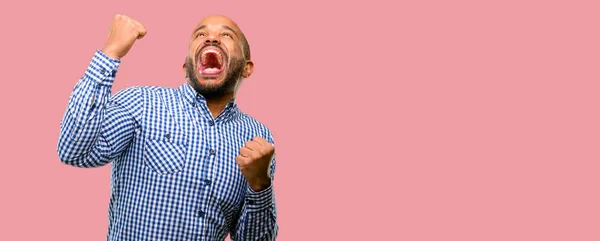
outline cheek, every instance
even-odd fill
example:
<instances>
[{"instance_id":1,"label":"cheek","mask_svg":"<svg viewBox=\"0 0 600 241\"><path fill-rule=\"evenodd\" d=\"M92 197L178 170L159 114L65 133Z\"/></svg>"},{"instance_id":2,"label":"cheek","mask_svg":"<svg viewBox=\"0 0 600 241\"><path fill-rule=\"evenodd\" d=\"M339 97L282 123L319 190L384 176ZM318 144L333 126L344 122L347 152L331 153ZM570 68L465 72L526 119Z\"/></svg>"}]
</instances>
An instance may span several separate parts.
<instances>
[{"instance_id":1,"label":"cheek","mask_svg":"<svg viewBox=\"0 0 600 241\"><path fill-rule=\"evenodd\" d=\"M189 53L190 57L194 58L197 56L195 56L197 52L200 48L201 42L196 40L192 42L189 47Z\"/></svg>"},{"instance_id":2,"label":"cheek","mask_svg":"<svg viewBox=\"0 0 600 241\"><path fill-rule=\"evenodd\" d=\"M233 41L226 41L228 42L224 43L225 47L227 48L228 52L229 55L234 56L240 57L240 53L241 54L240 50Z\"/></svg>"}]
</instances>

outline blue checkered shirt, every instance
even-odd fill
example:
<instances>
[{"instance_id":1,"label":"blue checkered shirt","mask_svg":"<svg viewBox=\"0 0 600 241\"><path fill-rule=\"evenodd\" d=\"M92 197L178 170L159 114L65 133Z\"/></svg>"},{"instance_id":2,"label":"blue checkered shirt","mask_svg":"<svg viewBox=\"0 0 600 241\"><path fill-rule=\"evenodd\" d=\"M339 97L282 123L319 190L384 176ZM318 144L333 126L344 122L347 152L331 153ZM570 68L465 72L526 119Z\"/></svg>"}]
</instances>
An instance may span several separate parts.
<instances>
[{"instance_id":1,"label":"blue checkered shirt","mask_svg":"<svg viewBox=\"0 0 600 241\"><path fill-rule=\"evenodd\" d=\"M173 240L224 240L229 233L232 240L274 240L277 235L276 208L272 185L264 190L256 192L250 188L235 159L244 143L259 135L274 144L270 130L258 121L238 109L235 101L231 101L217 118L213 118L206 104L206 100L186 83L177 88L149 86L137 86L124 89L112 95L111 88L121 61L110 58L98 50L94 55L84 75L75 85L62 121L57 151L62 162L72 166L86 168L99 167L111 163L111 188L108 212L109 218L107 240ZM275 171L275 157L268 170L272 179Z\"/></svg>"}]
</instances>

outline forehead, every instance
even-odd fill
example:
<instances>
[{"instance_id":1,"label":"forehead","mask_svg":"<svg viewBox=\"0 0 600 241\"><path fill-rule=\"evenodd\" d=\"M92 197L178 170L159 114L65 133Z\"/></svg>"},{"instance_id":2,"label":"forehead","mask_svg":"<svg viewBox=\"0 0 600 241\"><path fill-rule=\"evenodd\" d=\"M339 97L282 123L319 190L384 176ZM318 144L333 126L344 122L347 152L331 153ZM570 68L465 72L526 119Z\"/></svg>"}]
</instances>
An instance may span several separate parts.
<instances>
[{"instance_id":1,"label":"forehead","mask_svg":"<svg viewBox=\"0 0 600 241\"><path fill-rule=\"evenodd\" d=\"M239 28L235 22L228 18L223 16L211 16L203 19L203 20L199 22L195 28L195 30L197 30L201 28L208 28L212 29L219 28L223 28L228 29L235 32L240 32Z\"/></svg>"}]
</instances>

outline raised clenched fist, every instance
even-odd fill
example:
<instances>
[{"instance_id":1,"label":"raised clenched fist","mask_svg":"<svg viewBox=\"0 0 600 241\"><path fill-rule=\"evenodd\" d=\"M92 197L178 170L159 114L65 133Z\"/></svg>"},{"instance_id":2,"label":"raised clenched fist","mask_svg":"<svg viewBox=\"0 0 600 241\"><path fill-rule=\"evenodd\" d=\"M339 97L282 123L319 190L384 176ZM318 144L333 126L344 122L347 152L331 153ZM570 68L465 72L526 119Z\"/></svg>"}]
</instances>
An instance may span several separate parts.
<instances>
[{"instance_id":1,"label":"raised clenched fist","mask_svg":"<svg viewBox=\"0 0 600 241\"><path fill-rule=\"evenodd\" d=\"M116 59L120 59L127 54L130 49L133 45L136 40L143 38L146 34L147 30L141 23L134 19L130 17L123 15L117 14L113 19L109 32L109 36L107 41L105 45L102 50L103 53L112 58Z\"/></svg>"},{"instance_id":2,"label":"raised clenched fist","mask_svg":"<svg viewBox=\"0 0 600 241\"><path fill-rule=\"evenodd\" d=\"M269 169L275 150L273 145L263 138L259 137L256 137L252 140L247 142L240 150L239 154L236 159L242 173L246 178L251 188L255 191L259 191L269 187L271 180L269 174Z\"/></svg>"}]
</instances>

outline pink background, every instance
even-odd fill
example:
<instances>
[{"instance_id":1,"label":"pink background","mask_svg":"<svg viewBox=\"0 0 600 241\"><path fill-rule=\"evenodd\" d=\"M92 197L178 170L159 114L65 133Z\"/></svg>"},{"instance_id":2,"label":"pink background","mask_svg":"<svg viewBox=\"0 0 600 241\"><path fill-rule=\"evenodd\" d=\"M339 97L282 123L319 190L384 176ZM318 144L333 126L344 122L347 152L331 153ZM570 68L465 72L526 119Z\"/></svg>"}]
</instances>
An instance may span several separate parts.
<instances>
[{"instance_id":1,"label":"pink background","mask_svg":"<svg viewBox=\"0 0 600 241\"><path fill-rule=\"evenodd\" d=\"M2 4L0 18L1 109L0 240L105 240L109 191L109 166L96 169L78 169L61 164L55 153L60 123L71 89L84 72L95 50L103 46L112 16L120 12L135 18L147 26L148 34L124 57L113 91L134 85L178 86L184 81L181 69L186 53L189 34L203 16L216 13L228 15L238 22L250 41L256 73L243 84L238 100L242 109L270 126L277 141L278 165L275 186L282 240L600 240L599 153L600 138L599 5L596 1L361 1L228 1L73 1L15 1Z\"/></svg>"}]
</instances>

